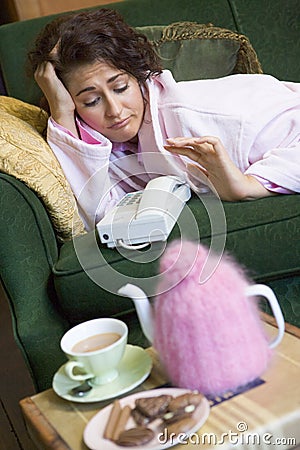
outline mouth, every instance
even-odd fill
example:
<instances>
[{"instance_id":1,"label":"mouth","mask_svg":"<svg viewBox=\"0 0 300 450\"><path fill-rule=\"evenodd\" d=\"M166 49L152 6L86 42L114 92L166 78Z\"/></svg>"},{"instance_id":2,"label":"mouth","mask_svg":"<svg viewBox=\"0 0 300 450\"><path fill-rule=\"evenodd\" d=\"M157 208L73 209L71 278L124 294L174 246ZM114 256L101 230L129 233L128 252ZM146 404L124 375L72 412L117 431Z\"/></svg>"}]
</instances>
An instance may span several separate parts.
<instances>
[{"instance_id":1,"label":"mouth","mask_svg":"<svg viewBox=\"0 0 300 450\"><path fill-rule=\"evenodd\" d=\"M130 117L126 117L128 118L123 119L120 121L114 123L110 126L107 128L111 129L116 130L120 129L124 127L129 123L130 119Z\"/></svg>"}]
</instances>

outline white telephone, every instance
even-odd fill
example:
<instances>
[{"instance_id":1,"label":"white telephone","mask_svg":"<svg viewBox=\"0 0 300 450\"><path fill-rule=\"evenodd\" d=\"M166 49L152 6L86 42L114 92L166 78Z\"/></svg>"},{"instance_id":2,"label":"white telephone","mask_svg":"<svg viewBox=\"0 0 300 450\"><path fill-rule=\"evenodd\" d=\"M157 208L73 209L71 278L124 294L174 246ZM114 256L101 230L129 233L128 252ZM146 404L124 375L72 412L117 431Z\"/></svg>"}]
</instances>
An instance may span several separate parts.
<instances>
[{"instance_id":1,"label":"white telephone","mask_svg":"<svg viewBox=\"0 0 300 450\"><path fill-rule=\"evenodd\" d=\"M98 222L96 226L101 242L110 247L120 246L131 249L140 249L155 241L165 241L173 228L185 204L189 199L191 195L190 189L187 183L178 177L174 176L161 176L150 181L144 190L126 194L118 203L114 208L107 213L105 217Z\"/></svg>"}]
</instances>

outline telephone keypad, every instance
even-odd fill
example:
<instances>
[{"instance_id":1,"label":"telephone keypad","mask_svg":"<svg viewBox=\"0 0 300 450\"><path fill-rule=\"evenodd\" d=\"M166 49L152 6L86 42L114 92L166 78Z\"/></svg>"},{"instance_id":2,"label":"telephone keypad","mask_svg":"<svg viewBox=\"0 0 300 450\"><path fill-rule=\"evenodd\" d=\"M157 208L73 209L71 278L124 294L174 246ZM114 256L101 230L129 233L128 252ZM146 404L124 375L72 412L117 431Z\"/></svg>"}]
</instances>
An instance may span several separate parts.
<instances>
[{"instance_id":1,"label":"telephone keypad","mask_svg":"<svg viewBox=\"0 0 300 450\"><path fill-rule=\"evenodd\" d=\"M125 206L139 204L142 195L142 191L138 191L134 193L130 193L123 197L117 205L119 207L123 207Z\"/></svg>"}]
</instances>

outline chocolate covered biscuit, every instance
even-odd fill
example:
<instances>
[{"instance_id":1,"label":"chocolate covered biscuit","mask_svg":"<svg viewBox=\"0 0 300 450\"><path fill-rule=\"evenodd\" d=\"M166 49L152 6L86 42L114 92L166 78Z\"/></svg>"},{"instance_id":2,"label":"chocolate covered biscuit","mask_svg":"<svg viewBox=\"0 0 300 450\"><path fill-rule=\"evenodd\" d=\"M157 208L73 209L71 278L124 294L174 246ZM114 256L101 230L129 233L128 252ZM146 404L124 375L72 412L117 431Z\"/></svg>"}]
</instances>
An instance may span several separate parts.
<instances>
[{"instance_id":1,"label":"chocolate covered biscuit","mask_svg":"<svg viewBox=\"0 0 300 450\"><path fill-rule=\"evenodd\" d=\"M191 416L190 417L186 417L169 425L166 427L168 436L170 437L175 435L176 436L182 433L186 433L189 432L196 423L195 419Z\"/></svg>"},{"instance_id":2,"label":"chocolate covered biscuit","mask_svg":"<svg viewBox=\"0 0 300 450\"><path fill-rule=\"evenodd\" d=\"M136 408L134 408L131 412L131 414L133 418L137 425L142 426L144 426L148 424L151 420L151 418L146 416L140 411Z\"/></svg>"},{"instance_id":3,"label":"chocolate covered biscuit","mask_svg":"<svg viewBox=\"0 0 300 450\"><path fill-rule=\"evenodd\" d=\"M167 411L169 403L172 399L172 395L162 395L154 397L148 397L140 398L135 401L136 408L144 415L150 418L157 418Z\"/></svg>"},{"instance_id":4,"label":"chocolate covered biscuit","mask_svg":"<svg viewBox=\"0 0 300 450\"><path fill-rule=\"evenodd\" d=\"M154 436L154 431L149 428L143 427L137 427L135 428L131 428L122 432L119 436L119 438L114 442L118 445L126 447L131 447L144 445L152 440Z\"/></svg>"},{"instance_id":5,"label":"chocolate covered biscuit","mask_svg":"<svg viewBox=\"0 0 300 450\"><path fill-rule=\"evenodd\" d=\"M187 418L192 416L197 406L193 405L189 405L184 408L182 410L182 408L176 411L168 412L167 413L163 415L162 419L165 425L168 425L179 421L183 419L183 418Z\"/></svg>"},{"instance_id":6,"label":"chocolate covered biscuit","mask_svg":"<svg viewBox=\"0 0 300 450\"><path fill-rule=\"evenodd\" d=\"M190 393L186 393L178 396L174 398L169 402L168 409L170 411L177 411L184 408L189 405L193 405L198 406L203 398L203 394L196 392L192 392Z\"/></svg>"}]
</instances>

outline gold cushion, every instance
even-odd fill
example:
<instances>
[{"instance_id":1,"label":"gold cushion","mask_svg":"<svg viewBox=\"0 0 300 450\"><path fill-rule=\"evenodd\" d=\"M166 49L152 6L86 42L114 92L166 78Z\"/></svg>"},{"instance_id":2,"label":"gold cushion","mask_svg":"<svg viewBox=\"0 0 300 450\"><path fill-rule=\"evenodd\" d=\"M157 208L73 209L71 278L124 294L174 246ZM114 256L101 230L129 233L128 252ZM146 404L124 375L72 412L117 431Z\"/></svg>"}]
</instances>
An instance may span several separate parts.
<instances>
[{"instance_id":1,"label":"gold cushion","mask_svg":"<svg viewBox=\"0 0 300 450\"><path fill-rule=\"evenodd\" d=\"M65 177L60 165L54 154L42 135L43 131L46 129L48 116L46 112L37 107L10 97L0 96L0 171L15 177L23 182L39 196L44 203L59 239L67 240L74 236L85 233L84 226L78 212L75 198L68 182Z\"/></svg>"}]
</instances>

